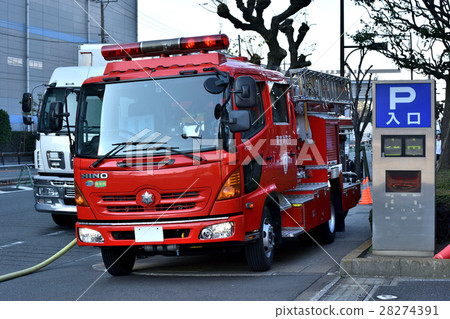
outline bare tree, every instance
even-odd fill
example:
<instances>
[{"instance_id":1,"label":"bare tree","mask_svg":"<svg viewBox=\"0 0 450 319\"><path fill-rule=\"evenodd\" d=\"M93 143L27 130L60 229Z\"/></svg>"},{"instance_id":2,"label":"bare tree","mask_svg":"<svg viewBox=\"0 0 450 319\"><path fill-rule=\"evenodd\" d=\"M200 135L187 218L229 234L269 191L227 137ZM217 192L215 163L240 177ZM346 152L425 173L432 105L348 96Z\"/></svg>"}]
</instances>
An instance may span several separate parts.
<instances>
[{"instance_id":1,"label":"bare tree","mask_svg":"<svg viewBox=\"0 0 450 319\"><path fill-rule=\"evenodd\" d=\"M304 23L298 28L296 37L295 34L294 21L291 17L310 4L312 0L290 0L290 5L281 13L272 17L269 28L265 27L264 12L271 4L272 0L249 0L245 2L241 0L236 0L236 6L241 11L244 21L237 18L231 13L227 4L222 0L216 0L212 1L217 5L217 15L228 20L237 28L246 31L253 31L262 36L269 49L267 60L267 67L271 69L275 69L279 67L289 52L291 63L290 68L297 68L309 66L312 62L306 61L306 55L298 53L299 48L309 29L308 25ZM278 40L278 36L281 31L286 36L288 43L288 52L282 48Z\"/></svg>"},{"instance_id":2,"label":"bare tree","mask_svg":"<svg viewBox=\"0 0 450 319\"><path fill-rule=\"evenodd\" d=\"M355 90L355 95L352 99L351 111L353 123L353 127L355 138L355 171L360 179L363 175L362 173L363 169L360 154L361 150L361 143L363 134L371 119L372 115L372 101L369 95L372 83L372 73L370 73L371 66L365 70L362 69L364 59L370 49L366 47L362 47L359 49L360 55L359 63L357 69L352 68L345 60L345 65L349 71L351 78L353 78ZM365 92L362 90L365 86Z\"/></svg>"},{"instance_id":3,"label":"bare tree","mask_svg":"<svg viewBox=\"0 0 450 319\"><path fill-rule=\"evenodd\" d=\"M363 45L373 43L376 38L380 38L389 44L389 49L379 51L393 61L400 67L410 69L425 75L431 75L438 79L442 79L446 81L445 101L442 132L442 154L438 169L450 169L450 131L449 127L450 117L450 5L448 0L354 0L356 4L360 5L366 8L371 19L364 22L364 27L355 35L354 40L358 43Z\"/></svg>"}]
</instances>

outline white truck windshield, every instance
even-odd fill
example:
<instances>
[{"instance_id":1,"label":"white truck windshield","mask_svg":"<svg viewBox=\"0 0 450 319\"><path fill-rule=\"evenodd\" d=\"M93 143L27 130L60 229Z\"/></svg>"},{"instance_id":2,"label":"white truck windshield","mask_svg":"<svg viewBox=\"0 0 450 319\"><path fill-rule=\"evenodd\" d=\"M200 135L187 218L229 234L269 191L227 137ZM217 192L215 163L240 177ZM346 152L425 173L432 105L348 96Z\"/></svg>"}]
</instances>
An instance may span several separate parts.
<instances>
[{"instance_id":1,"label":"white truck windshield","mask_svg":"<svg viewBox=\"0 0 450 319\"><path fill-rule=\"evenodd\" d=\"M43 104L40 112L39 117L38 131L45 133L50 131L49 122L49 117L50 103L60 101L65 103L65 96L67 88L61 87L59 88L49 88L45 91L43 99ZM69 125L74 127L75 123L77 104L77 94L73 91L68 91L67 99L68 107L68 112L70 113L69 120ZM66 128L63 128L61 131L66 132Z\"/></svg>"}]
</instances>

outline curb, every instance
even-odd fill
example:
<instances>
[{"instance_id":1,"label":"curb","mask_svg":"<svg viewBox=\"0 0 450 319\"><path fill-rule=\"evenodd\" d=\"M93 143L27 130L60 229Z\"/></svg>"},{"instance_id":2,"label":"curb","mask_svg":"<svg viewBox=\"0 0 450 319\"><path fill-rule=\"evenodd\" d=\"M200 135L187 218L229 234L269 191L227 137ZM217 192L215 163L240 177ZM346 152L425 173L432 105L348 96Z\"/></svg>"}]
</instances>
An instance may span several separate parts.
<instances>
[{"instance_id":1,"label":"curb","mask_svg":"<svg viewBox=\"0 0 450 319\"><path fill-rule=\"evenodd\" d=\"M387 277L403 277L426 278L435 278L446 279L450 278L450 259L440 259L413 257L398 257L374 256L368 252L372 244L371 238L369 239L342 259L340 264L341 268L340 273L341 277L354 276L361 276L372 277L376 276Z\"/></svg>"}]
</instances>

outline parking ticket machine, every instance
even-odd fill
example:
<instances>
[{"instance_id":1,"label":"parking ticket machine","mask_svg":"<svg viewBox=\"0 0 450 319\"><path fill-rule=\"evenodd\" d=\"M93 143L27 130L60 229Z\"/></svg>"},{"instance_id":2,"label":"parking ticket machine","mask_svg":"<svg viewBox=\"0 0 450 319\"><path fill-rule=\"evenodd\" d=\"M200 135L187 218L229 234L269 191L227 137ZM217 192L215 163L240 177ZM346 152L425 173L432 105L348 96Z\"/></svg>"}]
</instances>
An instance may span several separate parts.
<instances>
[{"instance_id":1,"label":"parking ticket machine","mask_svg":"<svg viewBox=\"0 0 450 319\"><path fill-rule=\"evenodd\" d=\"M431 79L422 81L374 81L373 86L373 183L372 187L373 193L373 254L378 255L403 256L433 256L435 241L435 117L434 113L435 97L435 83Z\"/></svg>"}]
</instances>

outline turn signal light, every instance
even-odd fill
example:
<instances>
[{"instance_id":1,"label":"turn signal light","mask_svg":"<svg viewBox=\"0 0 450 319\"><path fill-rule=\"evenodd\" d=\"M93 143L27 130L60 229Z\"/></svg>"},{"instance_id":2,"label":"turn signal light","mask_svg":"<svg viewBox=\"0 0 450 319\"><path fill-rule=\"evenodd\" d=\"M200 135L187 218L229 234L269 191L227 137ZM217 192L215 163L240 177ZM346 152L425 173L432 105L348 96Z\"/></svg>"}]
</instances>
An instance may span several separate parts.
<instances>
[{"instance_id":1,"label":"turn signal light","mask_svg":"<svg viewBox=\"0 0 450 319\"><path fill-rule=\"evenodd\" d=\"M219 34L217 35L213 35L193 37L169 39L161 40L147 41L117 45L111 45L103 46L101 50L104 59L109 61L112 60L137 58L138 57L160 56L176 54L183 54L195 52L203 52L216 50L227 49L229 45L229 38L224 34Z\"/></svg>"},{"instance_id":2,"label":"turn signal light","mask_svg":"<svg viewBox=\"0 0 450 319\"><path fill-rule=\"evenodd\" d=\"M224 184L217 198L217 200L223 200L238 197L241 195L241 176L240 171L238 168L227 180Z\"/></svg>"},{"instance_id":3,"label":"turn signal light","mask_svg":"<svg viewBox=\"0 0 450 319\"><path fill-rule=\"evenodd\" d=\"M77 184L78 183L74 183L75 193L75 201L77 206L89 207L87 206L89 206Z\"/></svg>"}]
</instances>

